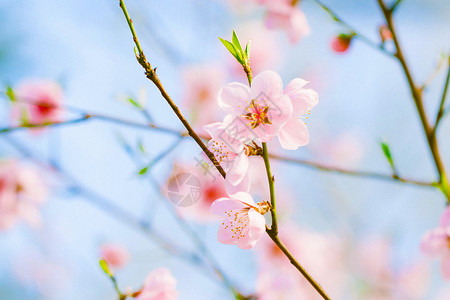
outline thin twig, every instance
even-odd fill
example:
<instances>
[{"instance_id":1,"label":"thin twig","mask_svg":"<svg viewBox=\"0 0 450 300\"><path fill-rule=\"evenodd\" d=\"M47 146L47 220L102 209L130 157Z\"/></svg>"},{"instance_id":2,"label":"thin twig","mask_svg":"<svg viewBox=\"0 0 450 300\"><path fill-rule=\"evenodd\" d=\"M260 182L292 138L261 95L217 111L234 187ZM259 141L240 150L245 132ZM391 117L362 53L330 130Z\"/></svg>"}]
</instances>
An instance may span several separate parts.
<instances>
[{"instance_id":1,"label":"thin twig","mask_svg":"<svg viewBox=\"0 0 450 300\"><path fill-rule=\"evenodd\" d=\"M74 119L72 119L64 121L48 122L44 123L38 123L24 124L16 126L8 127L0 129L0 134L5 133L27 129L33 129L47 127L56 127L60 126L71 125L83 122L89 120L92 116L87 114L82 117Z\"/></svg>"},{"instance_id":2,"label":"thin twig","mask_svg":"<svg viewBox=\"0 0 450 300\"><path fill-rule=\"evenodd\" d=\"M123 0L119 0L120 6L124 14L133 37L134 42L139 52L136 55L138 61L144 69L146 76L158 89L163 97L172 109L178 118L182 123L188 132L188 133L196 142L211 161L223 177L225 178L226 173L218 162L215 157L209 150L200 137L198 136L184 117L176 105L165 90L156 73L156 68L152 68L151 64L147 60L143 52L136 34L134 28L132 20L130 18Z\"/></svg>"},{"instance_id":3,"label":"thin twig","mask_svg":"<svg viewBox=\"0 0 450 300\"><path fill-rule=\"evenodd\" d=\"M375 49L380 51L384 54L390 57L394 57L394 54L385 49L382 43L378 44L374 42L369 38L357 30L352 26L345 21L340 17L330 8L321 1L319 0L311 0L313 1L317 4L330 15L333 19L334 20L339 23L345 27L350 31L358 38L369 46Z\"/></svg>"},{"instance_id":4,"label":"thin twig","mask_svg":"<svg viewBox=\"0 0 450 300\"><path fill-rule=\"evenodd\" d=\"M441 99L439 107L434 126L432 132L433 135L435 135L439 124L441 120L445 113L444 106L446 99L450 78L450 55L448 58L448 70Z\"/></svg>"},{"instance_id":5,"label":"thin twig","mask_svg":"<svg viewBox=\"0 0 450 300\"><path fill-rule=\"evenodd\" d=\"M373 179L389 181L408 184L419 186L428 187L434 187L434 184L431 182L422 181L401 177L396 177L396 176L373 172L361 171L350 170L337 167L327 166L327 165L316 162L283 156L275 154L269 154L269 158L275 159L284 162L294 163L306 167L322 171L352 176L357 177L363 177Z\"/></svg>"},{"instance_id":6,"label":"thin twig","mask_svg":"<svg viewBox=\"0 0 450 300\"><path fill-rule=\"evenodd\" d=\"M421 90L425 90L431 83L434 79L439 73L439 72L444 65L444 62L448 62L449 57L442 57L432 72L427 78L421 86L420 88Z\"/></svg>"},{"instance_id":7,"label":"thin twig","mask_svg":"<svg viewBox=\"0 0 450 300\"><path fill-rule=\"evenodd\" d=\"M377 0L386 21L388 27L392 34L392 36L396 49L396 54L395 56L401 65L409 86L418 114L419 114L422 125L434 162L439 178L440 188L447 200L447 202L450 202L450 187L443 162L440 155L436 137L429 122L423 105L422 92L415 82L403 54L397 35L392 16L392 11L386 7L383 0Z\"/></svg>"},{"instance_id":8,"label":"thin twig","mask_svg":"<svg viewBox=\"0 0 450 300\"><path fill-rule=\"evenodd\" d=\"M325 293L319 283L316 282L293 256L288 250L282 242L277 235L275 235L271 234L271 229L270 229L266 227L266 231L272 240L285 255L290 261L291 263L305 278L314 288L322 297L323 299L330 300L329 296Z\"/></svg>"},{"instance_id":9,"label":"thin twig","mask_svg":"<svg viewBox=\"0 0 450 300\"><path fill-rule=\"evenodd\" d=\"M262 143L263 152L262 156L264 161L266 172L268 180L270 194L271 208L270 207L271 215L271 219L272 219L270 231L268 231L269 235L272 235L277 236L278 234L278 227L277 223L276 206L275 195L274 182L274 178L271 172L270 164L269 159L269 154L268 152L266 143Z\"/></svg>"}]
</instances>

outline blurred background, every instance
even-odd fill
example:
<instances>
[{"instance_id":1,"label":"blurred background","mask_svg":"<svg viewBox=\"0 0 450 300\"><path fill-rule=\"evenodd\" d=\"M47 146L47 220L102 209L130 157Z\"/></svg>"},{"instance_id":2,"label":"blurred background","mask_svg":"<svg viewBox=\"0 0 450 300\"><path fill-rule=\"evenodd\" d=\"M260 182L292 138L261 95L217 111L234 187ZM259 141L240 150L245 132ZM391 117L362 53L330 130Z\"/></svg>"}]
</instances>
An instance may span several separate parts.
<instances>
[{"instance_id":1,"label":"blurred background","mask_svg":"<svg viewBox=\"0 0 450 300\"><path fill-rule=\"evenodd\" d=\"M169 177L182 170L199 174L200 149L190 138L124 123L154 124L182 132L184 128L156 89L147 79L133 52L134 44L118 1L62 1L0 0L0 128L12 127L13 104L4 93L9 85L13 90L25 80L47 79L57 82L63 90L62 119L69 120L88 114L99 116L86 121L39 130L17 130L0 133L0 159L15 161L37 173L47 191L46 202L39 206L40 225L21 221L0 233L0 299L116 299L117 295L110 281L98 265L102 244L118 244L129 250L130 263L115 272L120 288L139 289L148 273L160 267L167 267L177 281L178 299L233 299L233 295L211 268L211 260L243 295L257 295L270 288L274 294L269 299L315 299L298 292L283 296L275 294L278 288L295 291L306 284L284 281L277 283L268 274L282 273L264 259L268 242L262 241L252 251L218 243L216 237L218 222L199 207L180 208L168 201L164 191ZM251 1L225 0L153 1L133 0L126 3L144 52L170 95L199 132L204 124L223 120L216 103L217 90L230 81L246 82L244 75L217 37L231 39L232 30L236 31L243 44L252 39L251 59L254 75L265 69L277 70L285 85L296 76L310 81L309 86L318 92L320 101L306 121L310 134L310 144L295 151L283 151L276 141L268 145L271 152L329 166L391 175L392 171L380 147L380 141L387 141L401 177L427 182L436 181L436 172L406 80L397 61L354 37L347 52L338 53L330 47L334 37L349 30L335 22L314 0L304 0L298 5L306 16L311 32L293 45L283 30L269 30L264 24L265 8ZM299 164L272 160L280 209L280 229L288 228L286 235L299 257L335 299L449 299L449 283L442 279L439 260L429 259L418 250L425 232L438 226L445 204L444 196L436 188L322 171ZM448 67L443 59L449 52L450 2L436 0L403 0L394 14L398 34L416 82L424 83L435 73L424 92L426 110L432 120L437 112ZM328 0L326 4L348 23L376 43L380 43L379 28L384 22L376 1ZM444 118L437 134L445 166L450 169L450 122ZM254 161L254 195L259 201L267 199L265 178L261 177L261 161ZM386 49L393 50L392 41L385 41Z\"/></svg>"}]
</instances>

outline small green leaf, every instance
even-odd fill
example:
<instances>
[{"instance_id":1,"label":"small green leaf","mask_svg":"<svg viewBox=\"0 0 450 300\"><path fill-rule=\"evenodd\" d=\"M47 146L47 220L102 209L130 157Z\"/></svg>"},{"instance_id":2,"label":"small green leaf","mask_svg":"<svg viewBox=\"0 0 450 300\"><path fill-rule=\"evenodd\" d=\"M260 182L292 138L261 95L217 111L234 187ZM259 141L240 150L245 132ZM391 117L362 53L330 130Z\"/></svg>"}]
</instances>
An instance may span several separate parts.
<instances>
[{"instance_id":1,"label":"small green leaf","mask_svg":"<svg viewBox=\"0 0 450 300\"><path fill-rule=\"evenodd\" d=\"M250 47L251 41L249 41L246 46L245 51L245 57L246 63L249 63L250 61Z\"/></svg>"},{"instance_id":2,"label":"small green leaf","mask_svg":"<svg viewBox=\"0 0 450 300\"><path fill-rule=\"evenodd\" d=\"M6 89L6 96L12 101L10 102L15 102L16 100L15 95L13 89L9 86L7 86Z\"/></svg>"},{"instance_id":3,"label":"small green leaf","mask_svg":"<svg viewBox=\"0 0 450 300\"><path fill-rule=\"evenodd\" d=\"M146 152L143 144L142 141L139 141L138 143L138 147L141 152L145 154Z\"/></svg>"},{"instance_id":4,"label":"small green leaf","mask_svg":"<svg viewBox=\"0 0 450 300\"><path fill-rule=\"evenodd\" d=\"M131 104L137 108L142 109L142 106L140 104L130 97L129 96L127 100L131 103Z\"/></svg>"},{"instance_id":5,"label":"small green leaf","mask_svg":"<svg viewBox=\"0 0 450 300\"><path fill-rule=\"evenodd\" d=\"M143 168L139 171L139 175L141 176L146 174L148 170L148 166Z\"/></svg>"},{"instance_id":6,"label":"small green leaf","mask_svg":"<svg viewBox=\"0 0 450 300\"><path fill-rule=\"evenodd\" d=\"M237 36L234 30L233 29L232 41L233 43L239 51L241 53L243 53L243 50L241 46Z\"/></svg>"},{"instance_id":7,"label":"small green leaf","mask_svg":"<svg viewBox=\"0 0 450 300\"><path fill-rule=\"evenodd\" d=\"M99 262L99 264L104 273L111 277L113 277L113 275L109 268L108 264L107 263L104 259L101 259Z\"/></svg>"},{"instance_id":8,"label":"small green leaf","mask_svg":"<svg viewBox=\"0 0 450 300\"><path fill-rule=\"evenodd\" d=\"M390 149L390 148L387 142L381 142L380 145L381 143L382 150L384 154L390 165L393 172L394 176L398 176L398 173L396 168L394 162Z\"/></svg>"},{"instance_id":9,"label":"small green leaf","mask_svg":"<svg viewBox=\"0 0 450 300\"><path fill-rule=\"evenodd\" d=\"M237 54L235 46L231 43L230 42L219 37L219 39L223 44L229 51L233 56L237 58Z\"/></svg>"}]
</instances>

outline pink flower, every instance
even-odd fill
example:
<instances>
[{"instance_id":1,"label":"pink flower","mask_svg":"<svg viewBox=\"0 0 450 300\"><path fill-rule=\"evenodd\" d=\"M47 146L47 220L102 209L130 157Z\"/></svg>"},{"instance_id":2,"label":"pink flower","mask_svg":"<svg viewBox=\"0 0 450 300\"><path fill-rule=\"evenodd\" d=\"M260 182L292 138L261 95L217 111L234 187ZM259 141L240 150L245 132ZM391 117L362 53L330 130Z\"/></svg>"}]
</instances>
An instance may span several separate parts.
<instances>
[{"instance_id":1,"label":"pink flower","mask_svg":"<svg viewBox=\"0 0 450 300\"><path fill-rule=\"evenodd\" d=\"M310 113L313 108L318 104L318 94L313 90L304 88L308 81L298 78L296 78L290 82L286 87L284 93L286 95L290 98L293 108L293 112L287 122L283 125L279 131L278 136L279 141L282 147L287 150L296 150L298 147L303 146L309 143L309 134L305 124L301 117Z\"/></svg>"},{"instance_id":2,"label":"pink flower","mask_svg":"<svg viewBox=\"0 0 450 300\"><path fill-rule=\"evenodd\" d=\"M176 279L172 276L171 271L166 268L158 268L150 273L146 279L143 287L140 294L135 298L138 300L176 300L178 297L178 293L176 290Z\"/></svg>"},{"instance_id":3,"label":"pink flower","mask_svg":"<svg viewBox=\"0 0 450 300\"><path fill-rule=\"evenodd\" d=\"M183 94L183 103L190 112L191 122L196 127L200 128L204 125L213 122L221 117L216 101L219 90L225 84L225 70L217 66L205 65L196 65L183 68L183 85L184 89Z\"/></svg>"},{"instance_id":4,"label":"pink flower","mask_svg":"<svg viewBox=\"0 0 450 300\"><path fill-rule=\"evenodd\" d=\"M13 108L12 115L13 120L18 123L40 124L50 122L56 122L61 121L61 107L63 95L61 87L55 82L47 80L27 80L29 81L24 81L17 86L15 90L16 101Z\"/></svg>"},{"instance_id":5,"label":"pink flower","mask_svg":"<svg viewBox=\"0 0 450 300\"><path fill-rule=\"evenodd\" d=\"M349 34L341 34L332 38L331 42L331 46L332 50L338 53L342 53L347 51L349 48L353 35Z\"/></svg>"},{"instance_id":6,"label":"pink flower","mask_svg":"<svg viewBox=\"0 0 450 300\"><path fill-rule=\"evenodd\" d=\"M305 36L309 35L310 31L310 28L307 22L306 16L304 15L302 11L295 6L293 6L290 0L274 0L270 1L264 1L267 8L266 22L266 26L270 29L274 29L276 28L285 30L291 43L294 44L298 42Z\"/></svg>"},{"instance_id":7,"label":"pink flower","mask_svg":"<svg viewBox=\"0 0 450 300\"><path fill-rule=\"evenodd\" d=\"M0 230L5 230L11 228L21 219L28 221L31 225L35 226L39 225L41 221L38 208L45 201L46 191L42 182L38 174L31 169L19 165L16 161L11 160L0 162Z\"/></svg>"},{"instance_id":8,"label":"pink flower","mask_svg":"<svg viewBox=\"0 0 450 300\"><path fill-rule=\"evenodd\" d=\"M429 231L423 236L420 248L421 248L422 252L428 255L433 256L442 257L441 269L443 276L446 280L450 280L450 206L445 209L443 214L440 220L439 227Z\"/></svg>"},{"instance_id":9,"label":"pink flower","mask_svg":"<svg viewBox=\"0 0 450 300\"><path fill-rule=\"evenodd\" d=\"M253 248L263 235L265 230L265 220L263 214L267 212L268 209L266 204L256 204L251 196L245 192L238 192L238 193L222 198L218 199L212 204L211 209L212 212L225 218L220 225L217 236L219 242L226 244L236 245L237 244L240 249L248 249Z\"/></svg>"},{"instance_id":10,"label":"pink flower","mask_svg":"<svg viewBox=\"0 0 450 300\"><path fill-rule=\"evenodd\" d=\"M247 187L243 189L248 190L248 181L247 174L249 163L247 154L245 150L245 145L243 142L228 134L229 126L224 123L217 122L204 126L204 130L210 134L212 138L208 144L208 148L214 155L219 164L222 166L227 174L226 179L232 186L242 185Z\"/></svg>"},{"instance_id":11,"label":"pink flower","mask_svg":"<svg viewBox=\"0 0 450 300\"><path fill-rule=\"evenodd\" d=\"M288 96L283 94L283 84L279 75L272 71L265 71L254 77L251 88L243 84L235 82L229 84L220 90L218 101L220 107L227 115L224 122L229 130L236 133L228 135L244 142L251 140L266 142L272 139L278 132L281 127L292 114L292 104Z\"/></svg>"},{"instance_id":12,"label":"pink flower","mask_svg":"<svg viewBox=\"0 0 450 300\"><path fill-rule=\"evenodd\" d=\"M101 246L101 252L100 254L101 258L107 262L108 266L114 269L119 269L123 267L128 263L130 259L130 255L128 251L124 246L116 244L105 244Z\"/></svg>"}]
</instances>

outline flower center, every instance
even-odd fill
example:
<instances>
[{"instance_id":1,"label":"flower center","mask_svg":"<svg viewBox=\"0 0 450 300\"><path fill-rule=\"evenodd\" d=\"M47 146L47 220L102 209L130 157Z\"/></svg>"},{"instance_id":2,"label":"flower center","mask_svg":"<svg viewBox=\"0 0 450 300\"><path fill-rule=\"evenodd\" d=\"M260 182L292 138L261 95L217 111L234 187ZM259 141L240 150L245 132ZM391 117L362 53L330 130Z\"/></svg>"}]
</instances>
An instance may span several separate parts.
<instances>
[{"instance_id":1,"label":"flower center","mask_svg":"<svg viewBox=\"0 0 450 300\"><path fill-rule=\"evenodd\" d=\"M210 148L211 152L213 152L214 155L218 163L227 162L229 162L230 158L230 154L232 153L224 143L216 140L213 140L213 142Z\"/></svg>"},{"instance_id":2,"label":"flower center","mask_svg":"<svg viewBox=\"0 0 450 300\"><path fill-rule=\"evenodd\" d=\"M235 239L235 238L239 240L239 239L244 237L247 232L246 228L249 222L248 212L250 208L251 207L241 208L243 209L225 211L226 215L227 213L228 224L222 223L225 227L226 230L231 230L232 234L231 238Z\"/></svg>"},{"instance_id":3,"label":"flower center","mask_svg":"<svg viewBox=\"0 0 450 300\"><path fill-rule=\"evenodd\" d=\"M247 125L249 125L254 129L258 127L261 124L272 124L268 117L268 113L269 107L265 105L260 105L257 101L259 100L253 99L251 101L250 107L249 105L246 109L247 114L243 115L243 117L251 122Z\"/></svg>"}]
</instances>

